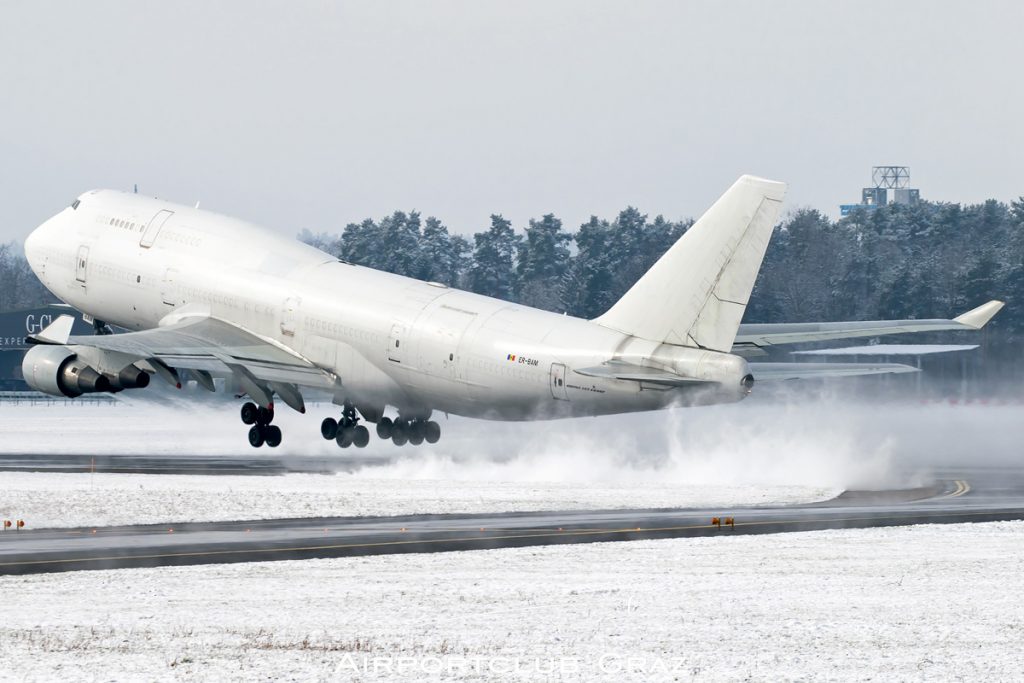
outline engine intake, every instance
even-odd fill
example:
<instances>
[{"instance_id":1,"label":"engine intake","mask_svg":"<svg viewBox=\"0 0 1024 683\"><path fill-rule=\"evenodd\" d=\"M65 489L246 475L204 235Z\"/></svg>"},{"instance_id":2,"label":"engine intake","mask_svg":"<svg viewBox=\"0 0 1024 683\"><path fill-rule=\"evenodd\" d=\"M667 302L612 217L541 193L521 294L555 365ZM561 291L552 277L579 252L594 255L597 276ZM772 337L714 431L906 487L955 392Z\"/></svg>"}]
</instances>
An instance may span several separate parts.
<instances>
[{"instance_id":1,"label":"engine intake","mask_svg":"<svg viewBox=\"0 0 1024 683\"><path fill-rule=\"evenodd\" d=\"M83 361L71 347L54 345L37 345L27 350L22 363L23 378L32 389L51 395L73 398L88 393L112 393L125 389L146 387L149 382L149 375L134 365L129 365L115 374L105 374Z\"/></svg>"}]
</instances>

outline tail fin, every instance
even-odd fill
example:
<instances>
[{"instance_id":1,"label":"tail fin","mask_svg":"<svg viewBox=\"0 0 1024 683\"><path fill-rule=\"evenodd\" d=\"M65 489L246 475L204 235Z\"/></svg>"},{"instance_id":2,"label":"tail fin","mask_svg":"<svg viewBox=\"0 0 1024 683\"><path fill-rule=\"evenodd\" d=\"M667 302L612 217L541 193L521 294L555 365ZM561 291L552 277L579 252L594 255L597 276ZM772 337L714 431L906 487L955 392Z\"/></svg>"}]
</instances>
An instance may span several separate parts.
<instances>
[{"instance_id":1,"label":"tail fin","mask_svg":"<svg viewBox=\"0 0 1024 683\"><path fill-rule=\"evenodd\" d=\"M786 186L782 183L745 175L740 178L633 286L611 309L593 322L641 338L726 352L731 348L757 276L780 209Z\"/></svg>"}]
</instances>

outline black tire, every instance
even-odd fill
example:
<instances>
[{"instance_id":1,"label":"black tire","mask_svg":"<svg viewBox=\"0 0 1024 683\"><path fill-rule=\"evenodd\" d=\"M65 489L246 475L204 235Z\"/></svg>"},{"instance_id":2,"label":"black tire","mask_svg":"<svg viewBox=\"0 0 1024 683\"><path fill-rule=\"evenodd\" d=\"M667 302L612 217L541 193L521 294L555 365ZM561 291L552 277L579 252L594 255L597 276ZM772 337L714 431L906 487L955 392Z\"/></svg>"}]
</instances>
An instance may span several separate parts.
<instances>
[{"instance_id":1,"label":"black tire","mask_svg":"<svg viewBox=\"0 0 1024 683\"><path fill-rule=\"evenodd\" d=\"M393 423L391 419L387 417L383 417L377 422L376 429L378 437L386 440L391 438L393 429Z\"/></svg>"},{"instance_id":2,"label":"black tire","mask_svg":"<svg viewBox=\"0 0 1024 683\"><path fill-rule=\"evenodd\" d=\"M430 444L434 444L439 441L441 434L441 429L439 424L434 421L428 421L425 425L425 440Z\"/></svg>"},{"instance_id":3,"label":"black tire","mask_svg":"<svg viewBox=\"0 0 1024 683\"><path fill-rule=\"evenodd\" d=\"M369 430L363 425L359 425L353 428L353 445L359 448L363 448L368 445L370 438Z\"/></svg>"},{"instance_id":4,"label":"black tire","mask_svg":"<svg viewBox=\"0 0 1024 683\"><path fill-rule=\"evenodd\" d=\"M240 414L242 422L247 425L252 425L256 423L258 408L253 402L245 402L241 408Z\"/></svg>"},{"instance_id":5,"label":"black tire","mask_svg":"<svg viewBox=\"0 0 1024 683\"><path fill-rule=\"evenodd\" d=\"M424 436L417 434L410 434L408 439L410 444L414 446L417 446L422 444L424 440Z\"/></svg>"},{"instance_id":6,"label":"black tire","mask_svg":"<svg viewBox=\"0 0 1024 683\"><path fill-rule=\"evenodd\" d=\"M421 420L415 420L410 423L408 433L410 442L415 444L422 443L425 436L425 423Z\"/></svg>"},{"instance_id":7,"label":"black tire","mask_svg":"<svg viewBox=\"0 0 1024 683\"><path fill-rule=\"evenodd\" d=\"M339 426L337 420L328 416L321 422L321 435L326 440L332 440L336 438Z\"/></svg>"},{"instance_id":8,"label":"black tire","mask_svg":"<svg viewBox=\"0 0 1024 683\"><path fill-rule=\"evenodd\" d=\"M391 439L395 446L404 446L408 441L408 434L404 423L400 422L396 422L392 426Z\"/></svg>"},{"instance_id":9,"label":"black tire","mask_svg":"<svg viewBox=\"0 0 1024 683\"><path fill-rule=\"evenodd\" d=\"M263 428L258 425L253 425L249 431L248 436L248 440L251 446L255 448L261 447L265 442L265 437Z\"/></svg>"},{"instance_id":10,"label":"black tire","mask_svg":"<svg viewBox=\"0 0 1024 683\"><path fill-rule=\"evenodd\" d=\"M342 448L347 448L353 444L354 428L346 427L347 428L340 429L337 434L336 439L337 444Z\"/></svg>"},{"instance_id":11,"label":"black tire","mask_svg":"<svg viewBox=\"0 0 1024 683\"><path fill-rule=\"evenodd\" d=\"M271 409L260 407L257 412L256 423L262 425L269 425L273 421L274 415L274 411Z\"/></svg>"},{"instance_id":12,"label":"black tire","mask_svg":"<svg viewBox=\"0 0 1024 683\"><path fill-rule=\"evenodd\" d=\"M280 428L274 425L271 425L264 428L264 436L266 445L272 448L279 446L282 440L282 433Z\"/></svg>"}]
</instances>

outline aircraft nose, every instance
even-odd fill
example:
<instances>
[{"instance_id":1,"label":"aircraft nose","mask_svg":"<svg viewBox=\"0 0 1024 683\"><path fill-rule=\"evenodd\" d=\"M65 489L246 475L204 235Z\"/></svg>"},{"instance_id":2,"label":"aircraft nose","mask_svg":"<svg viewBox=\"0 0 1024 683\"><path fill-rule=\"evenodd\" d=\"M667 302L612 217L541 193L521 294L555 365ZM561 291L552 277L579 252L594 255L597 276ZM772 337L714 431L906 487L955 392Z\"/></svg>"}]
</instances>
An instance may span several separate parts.
<instances>
[{"instance_id":1,"label":"aircraft nose","mask_svg":"<svg viewBox=\"0 0 1024 683\"><path fill-rule=\"evenodd\" d=\"M26 258L32 270L38 274L38 269L40 246L42 239L40 233L46 225L46 222L32 231L26 238L24 242L24 250Z\"/></svg>"},{"instance_id":2,"label":"aircraft nose","mask_svg":"<svg viewBox=\"0 0 1024 683\"><path fill-rule=\"evenodd\" d=\"M25 256L34 271L36 268L36 259L38 258L39 248L39 227L33 230L25 240Z\"/></svg>"},{"instance_id":3,"label":"aircraft nose","mask_svg":"<svg viewBox=\"0 0 1024 683\"><path fill-rule=\"evenodd\" d=\"M54 224L59 219L60 213L44 222L32 231L25 239L23 247L26 258L30 266L37 276L42 277L41 269L44 258L45 245L52 240L51 236L56 229Z\"/></svg>"}]
</instances>

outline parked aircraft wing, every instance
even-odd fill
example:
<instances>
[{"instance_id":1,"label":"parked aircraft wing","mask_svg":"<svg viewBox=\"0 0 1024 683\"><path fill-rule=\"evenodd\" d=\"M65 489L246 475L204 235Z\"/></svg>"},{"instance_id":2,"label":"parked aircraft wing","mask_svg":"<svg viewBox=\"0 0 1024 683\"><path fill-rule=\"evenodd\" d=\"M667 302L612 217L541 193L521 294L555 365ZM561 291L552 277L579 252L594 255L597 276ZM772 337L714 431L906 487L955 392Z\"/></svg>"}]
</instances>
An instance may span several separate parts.
<instances>
[{"instance_id":1,"label":"parked aircraft wing","mask_svg":"<svg viewBox=\"0 0 1024 683\"><path fill-rule=\"evenodd\" d=\"M690 386L713 383L707 380L689 378L660 369L614 360L597 366L573 370L576 373L585 376L643 382L673 386Z\"/></svg>"},{"instance_id":2,"label":"parked aircraft wing","mask_svg":"<svg viewBox=\"0 0 1024 683\"><path fill-rule=\"evenodd\" d=\"M749 366L756 382L802 379L816 379L830 377L840 377L881 374L898 374L912 372L919 372L918 368L909 365L890 363L881 364L861 363L825 363L810 362L806 363L750 363Z\"/></svg>"},{"instance_id":3,"label":"parked aircraft wing","mask_svg":"<svg viewBox=\"0 0 1024 683\"><path fill-rule=\"evenodd\" d=\"M985 326L1004 306L1004 302L992 300L951 320L942 319L869 321L811 323L741 324L732 349L733 353L748 356L760 355L763 348L778 345L908 333L950 330L977 330Z\"/></svg>"},{"instance_id":4,"label":"parked aircraft wing","mask_svg":"<svg viewBox=\"0 0 1024 683\"><path fill-rule=\"evenodd\" d=\"M256 380L328 388L333 387L334 377L281 344L262 337L230 323L212 317L187 317L171 324L143 331L106 335L72 336L61 339L45 338L42 333L32 340L38 343L63 343L69 346L83 346L137 357L141 361L147 361L158 375L163 375L167 368L202 371L225 376L250 373Z\"/></svg>"}]
</instances>

